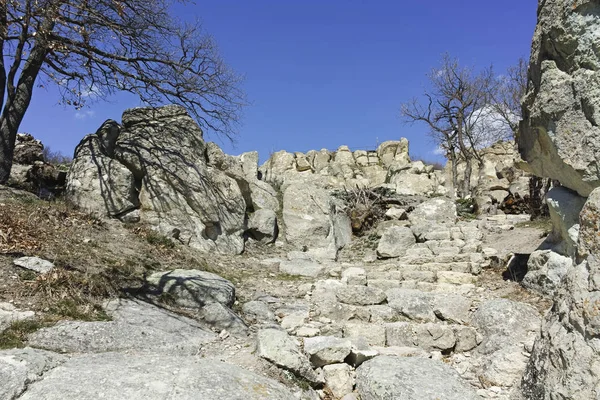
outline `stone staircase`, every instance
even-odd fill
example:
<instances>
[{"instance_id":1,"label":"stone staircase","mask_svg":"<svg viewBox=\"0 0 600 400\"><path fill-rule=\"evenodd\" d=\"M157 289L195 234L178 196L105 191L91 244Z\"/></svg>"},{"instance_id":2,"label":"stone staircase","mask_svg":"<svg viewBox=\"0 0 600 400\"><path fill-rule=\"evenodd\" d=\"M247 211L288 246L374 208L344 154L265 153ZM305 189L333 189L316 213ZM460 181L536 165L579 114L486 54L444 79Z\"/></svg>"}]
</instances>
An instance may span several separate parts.
<instances>
[{"instance_id":1,"label":"stone staircase","mask_svg":"<svg viewBox=\"0 0 600 400\"><path fill-rule=\"evenodd\" d=\"M274 310L279 326L292 335L304 341L305 351L307 341L329 338L347 339L350 343L349 354L344 362L330 362L338 368L336 376L347 374L346 381L354 376L354 370L364 361L377 355L430 358L442 360L453 367L462 378L476 389L479 397L507 399L518 384L541 320L539 312L530 305L503 298L495 298L494 293L479 282L482 274L489 270L494 249L485 248L484 237L487 229L508 229L525 217L512 217L465 221L429 232L417 243L408 248L404 256L392 259L374 260L370 255L359 261L348 255L338 262L315 262L323 267L321 275L309 278L298 285L299 299L289 299ZM502 332L494 332L495 326L500 323L508 328ZM509 321L501 321L493 316L498 313ZM326 382L327 387L337 385L334 381ZM312 365L318 372L324 365ZM291 264L297 254L290 254ZM351 365L348 370L340 364ZM496 344L488 347L490 340Z\"/></svg>"}]
</instances>

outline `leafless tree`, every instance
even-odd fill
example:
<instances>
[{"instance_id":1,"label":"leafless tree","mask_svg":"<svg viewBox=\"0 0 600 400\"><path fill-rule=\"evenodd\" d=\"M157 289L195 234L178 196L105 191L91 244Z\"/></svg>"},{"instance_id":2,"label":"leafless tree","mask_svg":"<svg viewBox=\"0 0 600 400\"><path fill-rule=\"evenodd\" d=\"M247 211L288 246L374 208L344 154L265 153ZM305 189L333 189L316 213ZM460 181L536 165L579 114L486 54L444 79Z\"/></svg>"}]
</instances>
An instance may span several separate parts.
<instances>
[{"instance_id":1,"label":"leafless tree","mask_svg":"<svg viewBox=\"0 0 600 400\"><path fill-rule=\"evenodd\" d=\"M528 73L528 63L526 59L521 56L515 65L509 67L505 76L501 77L497 90L493 94L493 106L497 117L510 127L513 140L518 131L519 123L522 118L522 112L521 101L526 92ZM551 179L534 176L529 177L529 213L533 219L546 216L548 215L548 207L545 202L545 195L553 184Z\"/></svg>"},{"instance_id":2,"label":"leafless tree","mask_svg":"<svg viewBox=\"0 0 600 400\"><path fill-rule=\"evenodd\" d=\"M517 132L519 123L521 119L521 100L525 94L527 83L528 63L526 59L521 56L515 65L509 67L505 75L500 77L496 89L492 94L492 107L495 113L500 120L510 127L513 135Z\"/></svg>"},{"instance_id":3,"label":"leafless tree","mask_svg":"<svg viewBox=\"0 0 600 400\"><path fill-rule=\"evenodd\" d=\"M424 93L425 101L413 100L401 106L401 114L407 123L421 122L426 124L433 139L445 152L452 165L453 184L461 198L471 195L471 189L470 185L473 162L481 165L483 161L481 152L482 144L481 129L477 129L485 113L480 112L490 101L490 95L495 84L492 67L484 69L476 74L473 68L460 66L458 60L445 53L440 67L432 70L428 75L430 89ZM459 162L464 162L465 168L461 186L459 186L457 166Z\"/></svg>"},{"instance_id":4,"label":"leafless tree","mask_svg":"<svg viewBox=\"0 0 600 400\"><path fill-rule=\"evenodd\" d=\"M245 100L239 88L240 80L223 62L212 39L202 32L200 25L181 25L169 16L171 0L0 0L0 165L0 183L6 183L10 172L16 134L30 103L36 85L56 84L60 90L62 103L78 108L84 107L85 102L123 91L138 95L143 102L152 105L175 103L186 107L202 127L231 138Z\"/></svg>"}]
</instances>

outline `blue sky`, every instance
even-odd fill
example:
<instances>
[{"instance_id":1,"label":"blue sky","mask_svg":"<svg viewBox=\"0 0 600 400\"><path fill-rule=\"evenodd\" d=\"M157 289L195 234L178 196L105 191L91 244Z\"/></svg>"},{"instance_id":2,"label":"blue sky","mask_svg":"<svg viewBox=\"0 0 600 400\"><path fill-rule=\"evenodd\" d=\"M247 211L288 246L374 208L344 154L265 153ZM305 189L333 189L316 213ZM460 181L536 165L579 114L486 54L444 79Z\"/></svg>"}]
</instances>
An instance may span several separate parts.
<instances>
[{"instance_id":1,"label":"blue sky","mask_svg":"<svg viewBox=\"0 0 600 400\"><path fill-rule=\"evenodd\" d=\"M278 150L297 151L326 148L334 150L344 143L354 149L372 149L385 140L409 139L411 157L435 160L435 146L427 136L426 126L403 124L399 114L400 104L422 94L427 83L426 74L439 63L442 53L448 52L463 64L478 68L493 64L499 75L522 55L528 58L536 17L537 2L533 0L472 1L330 0L220 0L179 6L173 12L181 18L200 18L206 31L214 37L226 62L237 72L245 76L244 89L251 104L245 109L236 145L207 134L207 139L218 142L230 155L258 149L262 162L273 152ZM107 102L99 102L79 111L58 104L58 98L52 88L37 89L20 131L32 134L54 150L70 155L83 135L95 131L104 120L111 118L120 121L122 110L141 104L132 96L115 96Z\"/></svg>"}]
</instances>

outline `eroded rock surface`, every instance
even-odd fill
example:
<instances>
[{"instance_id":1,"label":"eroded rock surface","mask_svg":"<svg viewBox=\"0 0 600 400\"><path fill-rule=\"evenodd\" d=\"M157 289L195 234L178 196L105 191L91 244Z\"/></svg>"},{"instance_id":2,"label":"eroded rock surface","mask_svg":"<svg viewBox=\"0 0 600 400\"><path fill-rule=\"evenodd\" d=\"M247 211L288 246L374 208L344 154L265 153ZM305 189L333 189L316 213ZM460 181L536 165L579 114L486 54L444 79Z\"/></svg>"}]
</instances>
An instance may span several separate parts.
<instances>
[{"instance_id":1,"label":"eroded rock surface","mask_svg":"<svg viewBox=\"0 0 600 400\"><path fill-rule=\"evenodd\" d=\"M523 158L535 174L557 179L565 186L587 197L600 183L598 171L599 130L600 116L598 109L600 105L600 58L596 46L600 36L600 26L599 5L594 1L588 0L580 1L552 0L540 3L537 25L533 39L527 92L523 105L523 120L518 137L519 149Z\"/></svg>"},{"instance_id":2,"label":"eroded rock surface","mask_svg":"<svg viewBox=\"0 0 600 400\"><path fill-rule=\"evenodd\" d=\"M128 350L132 350L172 354L195 354L200 346L215 339L215 335L193 319L187 318L161 309L146 303L126 300L110 302L107 306L107 313L112 317L112 321L62 321L52 327L41 329L30 336L29 343L33 346L64 353L90 353Z\"/></svg>"},{"instance_id":3,"label":"eroded rock surface","mask_svg":"<svg viewBox=\"0 0 600 400\"><path fill-rule=\"evenodd\" d=\"M357 388L362 400L397 399L426 400L436 399L445 400L476 400L481 399L473 389L462 383L454 370L439 361L421 358L407 358L384 356L379 356L361 365L357 370Z\"/></svg>"},{"instance_id":4,"label":"eroded rock surface","mask_svg":"<svg viewBox=\"0 0 600 400\"><path fill-rule=\"evenodd\" d=\"M95 134L86 136L76 149L74 161L67 178L67 199L82 208L98 214L124 218L129 213L139 209L139 219L152 225L163 235L172 236L204 251L214 250L226 253L240 253L244 246L242 235L245 229L245 211L247 205L237 182L223 172L207 164L204 151L206 146L202 138L202 131L181 106L166 106L155 109L151 108L130 109L124 112L122 126L114 121L106 121Z\"/></svg>"},{"instance_id":5,"label":"eroded rock surface","mask_svg":"<svg viewBox=\"0 0 600 400\"><path fill-rule=\"evenodd\" d=\"M278 382L258 375L233 365L192 356L180 357L169 355L148 355L112 353L75 357L47 373L43 380L32 385L20 399L25 400L57 399L74 400L94 400L100 398L110 400L133 399L147 399L151 400L180 399L287 400L296 398L294 393Z\"/></svg>"},{"instance_id":6,"label":"eroded rock surface","mask_svg":"<svg viewBox=\"0 0 600 400\"><path fill-rule=\"evenodd\" d=\"M39 380L41 380L44 374L66 361L66 357L48 351L29 348L23 349L13 349L0 351L0 383L0 398L10 400L18 398L30 385Z\"/></svg>"},{"instance_id":7,"label":"eroded rock surface","mask_svg":"<svg viewBox=\"0 0 600 400\"><path fill-rule=\"evenodd\" d=\"M599 300L598 269L598 239L597 188L600 184L598 171L600 84L600 60L596 45L600 37L600 5L595 1L579 1L549 0L540 3L537 25L533 40L527 95L523 103L523 120L518 139L520 152L532 171L538 175L558 179L562 185L578 194L559 188L549 192L549 204L555 233L562 242L552 250L570 258L572 265L552 254L544 255L544 263L539 262L540 253L531 262L544 265L534 273L534 283L543 289L546 284L554 288L561 275L560 286L554 290L554 304L543 325L540 338L536 341L522 384L524 398L536 400L565 399L591 399L600 397L600 382L597 371L600 355L596 341L599 333L597 317ZM542 283L536 276L541 271L550 279Z\"/></svg>"}]
</instances>

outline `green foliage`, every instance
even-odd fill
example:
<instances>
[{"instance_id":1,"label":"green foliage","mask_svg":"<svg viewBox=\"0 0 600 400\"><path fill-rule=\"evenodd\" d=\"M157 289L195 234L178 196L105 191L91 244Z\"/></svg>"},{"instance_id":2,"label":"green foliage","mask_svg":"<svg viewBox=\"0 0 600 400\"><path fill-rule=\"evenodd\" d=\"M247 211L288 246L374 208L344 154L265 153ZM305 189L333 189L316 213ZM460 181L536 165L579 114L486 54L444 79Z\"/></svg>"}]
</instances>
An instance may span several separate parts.
<instances>
[{"instance_id":1,"label":"green foliage","mask_svg":"<svg viewBox=\"0 0 600 400\"><path fill-rule=\"evenodd\" d=\"M478 208L476 200L473 198L465 198L463 199L457 199L456 201L457 213L459 217L466 218L475 218L477 214Z\"/></svg>"},{"instance_id":2,"label":"green foliage","mask_svg":"<svg viewBox=\"0 0 600 400\"><path fill-rule=\"evenodd\" d=\"M25 347L26 337L30 334L46 326L43 322L36 319L30 319L26 320L14 321L7 329L0 333L0 349L20 348Z\"/></svg>"},{"instance_id":3,"label":"green foliage","mask_svg":"<svg viewBox=\"0 0 600 400\"><path fill-rule=\"evenodd\" d=\"M149 231L146 236L146 239L149 244L169 249L175 248L175 243L169 238L165 236L153 231Z\"/></svg>"},{"instance_id":4,"label":"green foliage","mask_svg":"<svg viewBox=\"0 0 600 400\"><path fill-rule=\"evenodd\" d=\"M23 270L18 272L19 278L24 281L33 281L37 278L38 274L36 272L29 270Z\"/></svg>"}]
</instances>

